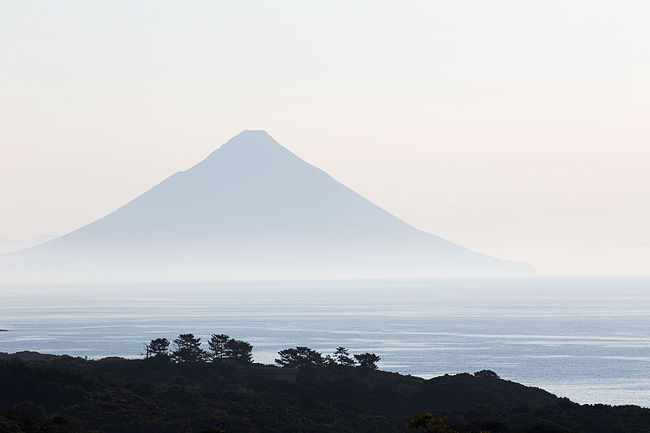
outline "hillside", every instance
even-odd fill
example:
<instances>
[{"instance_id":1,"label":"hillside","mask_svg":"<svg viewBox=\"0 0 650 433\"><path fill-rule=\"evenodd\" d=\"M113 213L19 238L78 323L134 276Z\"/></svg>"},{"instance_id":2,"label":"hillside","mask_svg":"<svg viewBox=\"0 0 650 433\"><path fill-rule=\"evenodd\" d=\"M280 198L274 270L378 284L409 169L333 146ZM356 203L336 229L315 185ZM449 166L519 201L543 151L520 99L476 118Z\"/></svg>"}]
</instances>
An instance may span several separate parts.
<instances>
[{"instance_id":1,"label":"hillside","mask_svg":"<svg viewBox=\"0 0 650 433\"><path fill-rule=\"evenodd\" d=\"M33 354L17 355L0 356L0 432L7 433L47 431L83 432L92 430L100 432L224 432L228 433L277 432L408 432L409 420L426 412L448 417L448 424L457 432L518 432L641 433L650 431L650 410L636 407L582 406L540 390L497 378L463 374L439 377L428 380L391 373L338 366L301 368L288 375L278 374L287 370L269 366L179 365L147 360L126 360L119 358L89 361L78 358L48 356Z\"/></svg>"}]
</instances>

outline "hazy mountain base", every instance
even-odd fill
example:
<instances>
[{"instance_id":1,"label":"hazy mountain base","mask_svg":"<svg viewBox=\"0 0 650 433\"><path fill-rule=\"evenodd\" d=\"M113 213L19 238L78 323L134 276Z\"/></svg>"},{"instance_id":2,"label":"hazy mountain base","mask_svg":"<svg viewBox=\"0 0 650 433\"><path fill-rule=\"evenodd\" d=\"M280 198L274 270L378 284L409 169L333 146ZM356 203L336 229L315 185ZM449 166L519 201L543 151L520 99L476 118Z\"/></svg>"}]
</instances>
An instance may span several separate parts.
<instances>
[{"instance_id":1,"label":"hazy mountain base","mask_svg":"<svg viewBox=\"0 0 650 433\"><path fill-rule=\"evenodd\" d=\"M478 377L467 374L439 377L428 380L391 373L336 366L295 370L257 365L247 367L221 366L208 364L187 366L149 360L126 360L117 358L89 361L78 358L23 353L0 356L0 432L25 433L44 431L77 432L93 430L105 432L200 432L205 430L233 432L407 432L410 418L426 412L449 416L449 424L459 432L570 432L634 433L650 431L650 410L632 406L579 405L540 390L493 377Z\"/></svg>"},{"instance_id":2,"label":"hazy mountain base","mask_svg":"<svg viewBox=\"0 0 650 433\"><path fill-rule=\"evenodd\" d=\"M405 276L413 278L484 276L509 275L507 271L496 272L489 259L481 266L475 266L470 273L456 261L457 255L452 253L432 255L430 251L422 250L415 247L376 242L357 248L348 242L343 248L322 245L318 251L299 246L256 247L236 246L227 251L215 251L198 247L190 249L164 247L140 250L136 249L121 251L72 251L60 250L50 256L40 251L29 251L0 258L0 282L5 283L40 283L65 282L86 283L169 281L279 280L303 279L378 278L399 278ZM525 275L524 267L520 275Z\"/></svg>"}]
</instances>

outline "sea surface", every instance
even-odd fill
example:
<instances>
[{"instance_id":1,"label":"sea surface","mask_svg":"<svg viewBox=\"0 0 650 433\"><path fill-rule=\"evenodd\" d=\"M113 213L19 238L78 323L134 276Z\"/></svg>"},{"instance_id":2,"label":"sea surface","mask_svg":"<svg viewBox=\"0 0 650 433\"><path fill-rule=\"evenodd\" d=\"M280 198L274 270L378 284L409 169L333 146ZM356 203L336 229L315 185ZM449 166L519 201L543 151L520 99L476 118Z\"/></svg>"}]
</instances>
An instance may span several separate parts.
<instances>
[{"instance_id":1,"label":"sea surface","mask_svg":"<svg viewBox=\"0 0 650 433\"><path fill-rule=\"evenodd\" d=\"M380 368L428 378L440 375L491 369L503 378L542 388L581 403L632 404L650 407L650 278L538 278L407 280L388 280L187 283L45 286L0 286L0 330L0 352L29 350L94 358L112 356L141 357L146 342L157 337L173 338L180 333L191 332L205 340L211 333L225 333L253 344L255 361L272 364L280 349L300 345L329 353L342 344L354 353L373 352L381 356Z\"/></svg>"}]
</instances>

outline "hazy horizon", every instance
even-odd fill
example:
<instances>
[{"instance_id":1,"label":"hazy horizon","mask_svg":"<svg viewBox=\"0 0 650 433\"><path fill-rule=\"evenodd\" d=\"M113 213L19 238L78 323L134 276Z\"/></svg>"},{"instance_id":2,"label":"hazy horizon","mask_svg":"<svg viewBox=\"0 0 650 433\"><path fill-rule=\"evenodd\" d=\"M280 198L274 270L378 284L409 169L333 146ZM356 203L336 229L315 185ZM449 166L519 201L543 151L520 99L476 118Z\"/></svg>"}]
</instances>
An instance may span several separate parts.
<instances>
[{"instance_id":1,"label":"hazy horizon","mask_svg":"<svg viewBox=\"0 0 650 433\"><path fill-rule=\"evenodd\" d=\"M0 114L4 120L0 125L0 237L23 240L51 233L62 235L108 214L176 172L190 167L243 129L265 129L291 151L411 225L489 255L529 263L545 274L647 274L650 261L650 174L649 119L650 33L645 21L650 5L642 1L602 2L530 2L469 0L456 2L332 2L307 5L298 1L229 3L200 1L189 7L172 2L8 2L0 6Z\"/></svg>"}]
</instances>

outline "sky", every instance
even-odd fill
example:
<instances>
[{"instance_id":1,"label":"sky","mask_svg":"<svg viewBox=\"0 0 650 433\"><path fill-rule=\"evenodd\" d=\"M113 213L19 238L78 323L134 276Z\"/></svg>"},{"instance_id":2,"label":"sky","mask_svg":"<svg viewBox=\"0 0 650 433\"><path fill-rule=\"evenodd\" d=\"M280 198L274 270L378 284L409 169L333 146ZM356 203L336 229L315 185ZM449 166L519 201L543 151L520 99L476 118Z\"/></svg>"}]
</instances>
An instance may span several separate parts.
<instances>
[{"instance_id":1,"label":"sky","mask_svg":"<svg viewBox=\"0 0 650 433\"><path fill-rule=\"evenodd\" d=\"M19 239L69 232L114 210L177 171L187 169L243 129L264 129L291 151L414 226L485 253L532 264L543 274L650 274L650 25L650 3L643 1L556 0L296 1L40 1L0 2L0 237Z\"/></svg>"}]
</instances>

